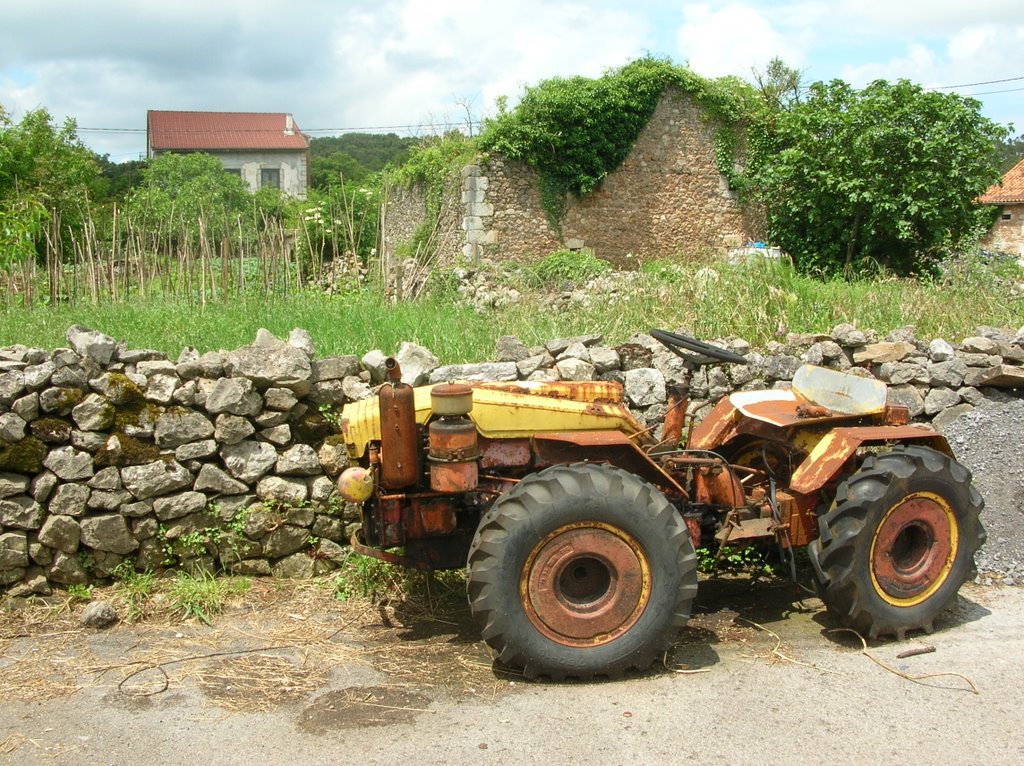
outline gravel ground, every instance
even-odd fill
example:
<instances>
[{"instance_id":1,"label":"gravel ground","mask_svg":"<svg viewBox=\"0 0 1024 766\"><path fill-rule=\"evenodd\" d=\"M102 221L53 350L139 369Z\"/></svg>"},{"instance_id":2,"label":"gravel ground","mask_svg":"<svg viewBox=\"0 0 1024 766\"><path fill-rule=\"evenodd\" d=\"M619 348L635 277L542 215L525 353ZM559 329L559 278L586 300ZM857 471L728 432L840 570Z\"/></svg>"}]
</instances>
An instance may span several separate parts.
<instances>
[{"instance_id":1,"label":"gravel ground","mask_svg":"<svg viewBox=\"0 0 1024 766\"><path fill-rule=\"evenodd\" d=\"M998 399L991 400L960 417L943 430L959 460L972 471L975 485L986 501L982 519L988 534L987 542L975 559L980 573L978 583L989 584L996 582L1024 585L1024 400L1001 394Z\"/></svg>"}]
</instances>

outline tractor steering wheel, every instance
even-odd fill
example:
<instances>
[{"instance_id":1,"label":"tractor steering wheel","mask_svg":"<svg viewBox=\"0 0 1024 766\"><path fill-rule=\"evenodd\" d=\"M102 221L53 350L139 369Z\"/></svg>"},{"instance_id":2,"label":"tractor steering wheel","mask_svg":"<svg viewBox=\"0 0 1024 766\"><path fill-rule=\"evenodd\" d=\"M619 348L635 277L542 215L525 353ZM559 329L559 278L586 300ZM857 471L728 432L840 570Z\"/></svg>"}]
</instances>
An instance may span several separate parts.
<instances>
[{"instance_id":1,"label":"tractor steering wheel","mask_svg":"<svg viewBox=\"0 0 1024 766\"><path fill-rule=\"evenodd\" d=\"M691 337L659 329L652 329L649 334L659 341L671 351L685 360L697 365L711 364L717 361L735 364L748 364L748 359L736 353L704 342ZM685 349L688 353L684 353L681 349Z\"/></svg>"}]
</instances>

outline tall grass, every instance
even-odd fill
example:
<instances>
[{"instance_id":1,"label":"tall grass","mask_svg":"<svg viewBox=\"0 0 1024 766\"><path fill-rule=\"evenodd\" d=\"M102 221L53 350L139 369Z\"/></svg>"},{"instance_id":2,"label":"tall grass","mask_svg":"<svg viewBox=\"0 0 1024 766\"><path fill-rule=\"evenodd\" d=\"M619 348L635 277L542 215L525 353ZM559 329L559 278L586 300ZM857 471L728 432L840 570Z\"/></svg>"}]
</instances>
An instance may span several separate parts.
<instances>
[{"instance_id":1,"label":"tall grass","mask_svg":"<svg viewBox=\"0 0 1024 766\"><path fill-rule=\"evenodd\" d=\"M1024 299L1014 296L1013 285L1024 278L1014 262L989 263L969 258L951 264L943 276L928 281L880 277L850 281L816 279L798 273L786 264L755 262L748 265L661 263L628 275L602 276L591 288L576 291L584 300L566 303L557 291L527 290L518 305L479 313L463 304L454 290L428 292L417 300L392 303L383 289L367 288L335 296L309 289L276 296L242 296L199 305L180 298L163 297L144 302L121 301L30 307L0 313L0 346L15 343L51 348L64 345L67 326L79 323L125 340L131 348L155 348L175 357L187 345L203 351L234 348L250 343L260 326L284 338L294 326L309 330L320 354L362 354L374 347L393 354L404 340L429 347L445 364L493 359L495 339L514 334L530 346L557 337L600 332L608 343L618 343L652 327L683 328L705 339L738 335L757 345L785 338L786 333L826 333L843 321L884 333L903 325L914 325L919 338L943 337L953 342L974 333L979 325L994 325L1014 331L1024 324ZM495 278L516 281L515 270L497 272ZM624 285L612 292L608 284Z\"/></svg>"}]
</instances>

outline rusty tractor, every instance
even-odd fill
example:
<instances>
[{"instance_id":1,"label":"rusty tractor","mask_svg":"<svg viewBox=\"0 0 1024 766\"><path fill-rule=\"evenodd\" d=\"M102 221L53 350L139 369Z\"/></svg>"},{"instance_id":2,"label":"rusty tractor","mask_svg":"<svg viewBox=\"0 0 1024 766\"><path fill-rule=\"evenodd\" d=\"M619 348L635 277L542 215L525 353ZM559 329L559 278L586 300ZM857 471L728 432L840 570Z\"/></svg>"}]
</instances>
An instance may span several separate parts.
<instances>
[{"instance_id":1,"label":"rusty tractor","mask_svg":"<svg viewBox=\"0 0 1024 766\"><path fill-rule=\"evenodd\" d=\"M424 570L466 567L469 608L501 664L533 676L590 678L644 668L668 649L676 631L686 623L698 585L696 549L759 546L778 550L796 578L794 551L806 547L819 597L840 622L870 637L933 629L934 621L974 572L974 555L986 537L979 516L984 503L941 434L909 423L908 409L888 404L885 383L807 364L798 370L789 389L736 392L721 399L699 423L687 417L689 378L701 365L747 363L743 356L684 335L653 329L650 334L681 359L681 383L670 388L667 414L657 439L624 405L622 385L614 382L445 383L415 388L401 382L397 361L388 359L388 379L375 397L345 406L341 423L352 463L337 481L343 497L363 506L363 525L351 541L358 552Z\"/></svg>"}]
</instances>

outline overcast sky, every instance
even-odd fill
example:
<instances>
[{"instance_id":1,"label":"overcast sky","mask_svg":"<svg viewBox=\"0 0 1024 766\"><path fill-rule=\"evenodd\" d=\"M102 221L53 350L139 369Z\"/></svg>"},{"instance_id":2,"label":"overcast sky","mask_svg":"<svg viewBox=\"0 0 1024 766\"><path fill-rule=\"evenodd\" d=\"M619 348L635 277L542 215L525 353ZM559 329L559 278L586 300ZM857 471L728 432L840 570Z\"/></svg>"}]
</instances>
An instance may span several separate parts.
<instances>
[{"instance_id":1,"label":"overcast sky","mask_svg":"<svg viewBox=\"0 0 1024 766\"><path fill-rule=\"evenodd\" d=\"M747 78L776 55L805 73L805 82L841 78L859 87L876 78L907 78L928 87L986 83L956 90L982 100L985 115L1024 133L1024 22L1021 0L750 0L733 2L486 0L290 0L0 0L0 104L18 120L28 110L44 106L59 120L75 117L83 142L117 162L138 158L145 150L145 116L147 109L291 112L300 128L316 137L342 131L388 128L402 134L428 132L428 126L447 127L494 111L495 97L507 94L513 104L524 86L552 76L596 75L647 54L669 57L705 76L738 75Z\"/></svg>"}]
</instances>

